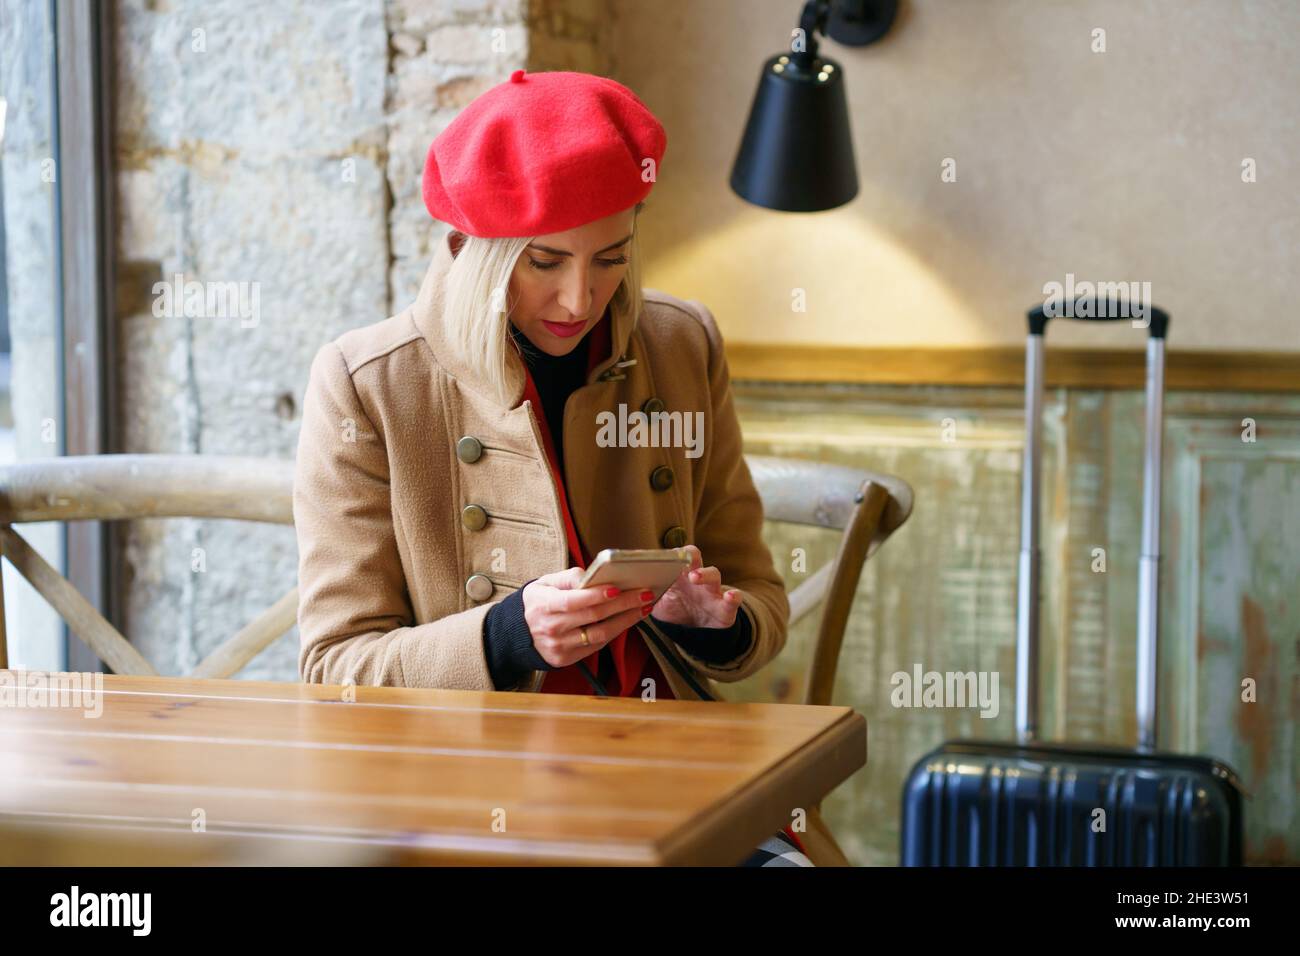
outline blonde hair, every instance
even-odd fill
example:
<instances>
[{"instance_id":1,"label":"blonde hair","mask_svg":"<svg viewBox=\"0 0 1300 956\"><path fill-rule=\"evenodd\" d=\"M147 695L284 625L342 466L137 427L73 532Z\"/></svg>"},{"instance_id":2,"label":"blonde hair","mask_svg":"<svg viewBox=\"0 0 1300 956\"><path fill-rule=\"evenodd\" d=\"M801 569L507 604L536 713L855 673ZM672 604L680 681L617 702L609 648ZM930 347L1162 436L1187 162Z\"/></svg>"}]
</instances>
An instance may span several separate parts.
<instances>
[{"instance_id":1,"label":"blonde hair","mask_svg":"<svg viewBox=\"0 0 1300 956\"><path fill-rule=\"evenodd\" d=\"M447 341L458 351L463 362L478 365L500 402L505 405L512 395L507 362L507 349L512 347L507 321L514 305L509 299L510 280L519 257L535 237L481 238L453 230L442 242L456 236L462 243L446 276L443 322ZM631 314L633 329L643 307L640 248L636 222L643 205L641 201L634 209L632 237L628 248L629 264L609 304L611 318Z\"/></svg>"}]
</instances>

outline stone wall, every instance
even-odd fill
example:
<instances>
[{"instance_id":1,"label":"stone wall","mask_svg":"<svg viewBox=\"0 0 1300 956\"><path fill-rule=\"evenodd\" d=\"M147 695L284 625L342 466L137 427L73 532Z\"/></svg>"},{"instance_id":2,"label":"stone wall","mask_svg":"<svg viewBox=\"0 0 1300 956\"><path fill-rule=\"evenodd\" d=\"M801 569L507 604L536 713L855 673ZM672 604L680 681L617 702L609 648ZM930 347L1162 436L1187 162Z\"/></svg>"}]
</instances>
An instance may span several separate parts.
<instances>
[{"instance_id":1,"label":"stone wall","mask_svg":"<svg viewBox=\"0 0 1300 956\"><path fill-rule=\"evenodd\" d=\"M117 6L115 78L119 368L124 452L293 457L301 400L315 350L347 329L380 320L413 300L442 226L430 220L420 194L420 174L429 142L472 99L517 68L603 70L598 48L602 3L510 0L339 0L258 5L256 16L244 0L124 0ZM163 673L182 673L294 584L297 556L292 530L231 522L170 520L133 523L123 534L124 630ZM176 307L157 316L155 282L243 283L248 308L197 318ZM239 676L269 679L296 678L296 630Z\"/></svg>"}]
</instances>

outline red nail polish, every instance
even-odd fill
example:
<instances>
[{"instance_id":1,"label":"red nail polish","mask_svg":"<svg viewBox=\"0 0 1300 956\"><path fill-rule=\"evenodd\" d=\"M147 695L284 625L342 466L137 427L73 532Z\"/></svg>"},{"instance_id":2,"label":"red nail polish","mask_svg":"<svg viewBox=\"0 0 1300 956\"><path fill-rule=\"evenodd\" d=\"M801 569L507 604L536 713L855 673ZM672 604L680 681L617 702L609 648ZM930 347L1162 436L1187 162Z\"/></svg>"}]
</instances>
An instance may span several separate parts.
<instances>
[{"instance_id":1,"label":"red nail polish","mask_svg":"<svg viewBox=\"0 0 1300 956\"><path fill-rule=\"evenodd\" d=\"M648 604L642 607L642 615L643 617L647 615L652 611L653 605Z\"/></svg>"},{"instance_id":2,"label":"red nail polish","mask_svg":"<svg viewBox=\"0 0 1300 956\"><path fill-rule=\"evenodd\" d=\"M606 587L603 595L607 598L612 598L617 596L620 594L620 590L616 587Z\"/></svg>"},{"instance_id":3,"label":"red nail polish","mask_svg":"<svg viewBox=\"0 0 1300 956\"><path fill-rule=\"evenodd\" d=\"M640 595L640 600L644 602L648 601L652 601L654 596L652 591L648 590L643 590Z\"/></svg>"}]
</instances>

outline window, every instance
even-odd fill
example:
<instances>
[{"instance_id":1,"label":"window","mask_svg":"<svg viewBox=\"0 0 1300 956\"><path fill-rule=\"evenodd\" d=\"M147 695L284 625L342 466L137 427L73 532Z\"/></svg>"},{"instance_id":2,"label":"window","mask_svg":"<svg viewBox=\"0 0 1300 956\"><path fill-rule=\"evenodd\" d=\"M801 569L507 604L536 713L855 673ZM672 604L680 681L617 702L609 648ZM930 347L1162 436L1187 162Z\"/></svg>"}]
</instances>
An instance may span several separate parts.
<instances>
[{"instance_id":1,"label":"window","mask_svg":"<svg viewBox=\"0 0 1300 956\"><path fill-rule=\"evenodd\" d=\"M99 96L100 43L107 4L57 4L50 0L0 0L0 466L68 454L103 453L103 330L104 300L102 171L105 165ZM10 667L29 669L99 669L98 660L78 641L69 642L62 620L6 561L2 572ZM22 524L16 530L85 596L103 609L103 529L95 523ZM78 363L76 376L64 374L69 345Z\"/></svg>"}]
</instances>

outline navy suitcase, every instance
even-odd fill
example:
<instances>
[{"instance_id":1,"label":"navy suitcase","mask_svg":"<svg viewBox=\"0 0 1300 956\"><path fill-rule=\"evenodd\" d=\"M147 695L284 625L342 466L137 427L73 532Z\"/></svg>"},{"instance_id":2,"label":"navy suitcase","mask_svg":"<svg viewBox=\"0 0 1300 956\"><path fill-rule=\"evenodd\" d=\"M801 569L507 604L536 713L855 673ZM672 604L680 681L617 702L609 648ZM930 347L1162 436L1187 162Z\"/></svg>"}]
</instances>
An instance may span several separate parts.
<instances>
[{"instance_id":1,"label":"navy suitcase","mask_svg":"<svg viewBox=\"0 0 1300 956\"><path fill-rule=\"evenodd\" d=\"M1137 690L1138 747L1134 748L1042 742L1038 739L1039 536L1040 428L1043 391L1043 334L1051 314L1041 306L1030 312L1026 361L1026 424L1019 566L1015 742L950 741L918 760L907 777L902 794L901 863L906 866L1235 866L1241 864L1244 823L1241 785L1231 769L1216 759L1156 751L1156 644L1158 608L1164 345L1169 316L1151 308L1147 360L1142 546L1139 567Z\"/></svg>"}]
</instances>

